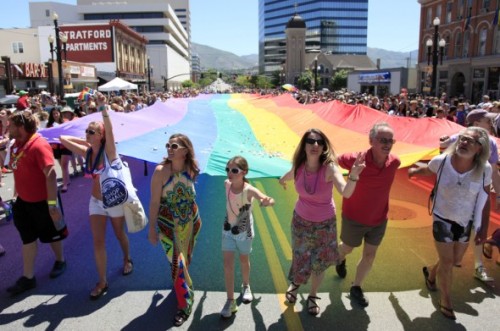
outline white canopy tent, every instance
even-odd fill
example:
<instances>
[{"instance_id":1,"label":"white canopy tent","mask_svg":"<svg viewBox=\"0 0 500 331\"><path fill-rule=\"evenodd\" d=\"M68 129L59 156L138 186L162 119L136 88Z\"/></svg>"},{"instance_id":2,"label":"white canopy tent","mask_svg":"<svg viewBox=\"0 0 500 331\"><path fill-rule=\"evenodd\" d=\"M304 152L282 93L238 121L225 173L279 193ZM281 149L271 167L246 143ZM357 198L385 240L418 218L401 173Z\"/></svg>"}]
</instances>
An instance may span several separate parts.
<instances>
[{"instance_id":1,"label":"white canopy tent","mask_svg":"<svg viewBox=\"0 0 500 331\"><path fill-rule=\"evenodd\" d=\"M110 81L105 84L98 87L99 92L100 91L107 91L130 90L137 90L139 85L131 83L122 79L118 77L116 77Z\"/></svg>"}]
</instances>

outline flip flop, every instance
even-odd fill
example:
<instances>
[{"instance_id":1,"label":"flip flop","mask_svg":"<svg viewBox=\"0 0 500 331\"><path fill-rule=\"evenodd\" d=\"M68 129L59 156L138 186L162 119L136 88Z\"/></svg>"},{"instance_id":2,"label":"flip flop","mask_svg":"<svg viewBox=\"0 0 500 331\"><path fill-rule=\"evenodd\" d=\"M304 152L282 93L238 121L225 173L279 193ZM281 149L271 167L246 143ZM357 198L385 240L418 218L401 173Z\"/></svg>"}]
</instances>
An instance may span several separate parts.
<instances>
[{"instance_id":1,"label":"flip flop","mask_svg":"<svg viewBox=\"0 0 500 331\"><path fill-rule=\"evenodd\" d=\"M447 318L451 320L456 320L456 317L454 313L453 309L446 307L441 304L441 302L439 302L439 304L440 312Z\"/></svg>"},{"instance_id":2,"label":"flip flop","mask_svg":"<svg viewBox=\"0 0 500 331\"><path fill-rule=\"evenodd\" d=\"M131 274L133 271L133 263L132 259L128 259L125 261L125 265L123 270L122 275L126 276ZM131 267L127 272L126 268L129 263Z\"/></svg>"},{"instance_id":3,"label":"flip flop","mask_svg":"<svg viewBox=\"0 0 500 331\"><path fill-rule=\"evenodd\" d=\"M100 287L99 284L100 283L97 283L95 288L91 291L90 295L90 299L92 300L96 300L100 298L102 295L108 291L108 283L105 284L104 287Z\"/></svg>"},{"instance_id":4,"label":"flip flop","mask_svg":"<svg viewBox=\"0 0 500 331\"><path fill-rule=\"evenodd\" d=\"M493 248L491 244L489 243L484 243L482 249L483 254L485 258L490 259L492 259L492 252Z\"/></svg>"},{"instance_id":5,"label":"flip flop","mask_svg":"<svg viewBox=\"0 0 500 331\"><path fill-rule=\"evenodd\" d=\"M425 280L425 284L428 290L432 292L436 291L437 289L435 280L434 282L433 282L429 280L429 272L427 267L423 267L422 271L423 271L424 276Z\"/></svg>"},{"instance_id":6,"label":"flip flop","mask_svg":"<svg viewBox=\"0 0 500 331\"><path fill-rule=\"evenodd\" d=\"M189 317L184 311L180 310L179 310L174 317L174 325L178 327L182 325Z\"/></svg>"}]
</instances>

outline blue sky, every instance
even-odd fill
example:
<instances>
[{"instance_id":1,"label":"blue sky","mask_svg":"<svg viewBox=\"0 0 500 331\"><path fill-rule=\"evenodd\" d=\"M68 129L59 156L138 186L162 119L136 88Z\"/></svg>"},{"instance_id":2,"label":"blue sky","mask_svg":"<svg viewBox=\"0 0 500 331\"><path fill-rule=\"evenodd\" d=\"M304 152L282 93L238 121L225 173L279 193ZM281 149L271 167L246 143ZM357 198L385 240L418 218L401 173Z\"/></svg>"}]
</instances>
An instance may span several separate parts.
<instances>
[{"instance_id":1,"label":"blue sky","mask_svg":"<svg viewBox=\"0 0 500 331\"><path fill-rule=\"evenodd\" d=\"M193 42L210 46L234 53L238 55L258 54L258 0L190 0L192 31L191 38ZM402 52L409 52L418 48L418 39L420 8L417 0L369 0L368 39L368 46ZM0 28L23 27L29 27L29 0L11 0L8 5L2 8L3 13L0 22ZM54 0L52 1L72 4L76 4L77 0Z\"/></svg>"}]
</instances>

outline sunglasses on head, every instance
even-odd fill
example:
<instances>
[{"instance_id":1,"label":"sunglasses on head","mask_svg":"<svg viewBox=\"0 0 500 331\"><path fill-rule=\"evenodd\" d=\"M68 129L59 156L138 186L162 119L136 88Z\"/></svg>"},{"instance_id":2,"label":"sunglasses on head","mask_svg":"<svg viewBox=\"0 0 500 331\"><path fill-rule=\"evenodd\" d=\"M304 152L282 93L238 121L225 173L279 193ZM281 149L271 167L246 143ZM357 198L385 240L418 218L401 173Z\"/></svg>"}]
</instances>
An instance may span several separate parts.
<instances>
[{"instance_id":1,"label":"sunglasses on head","mask_svg":"<svg viewBox=\"0 0 500 331\"><path fill-rule=\"evenodd\" d=\"M305 141L306 144L309 144L314 145L316 142L319 146L323 146L325 145L325 141L322 139L306 138Z\"/></svg>"},{"instance_id":2,"label":"sunglasses on head","mask_svg":"<svg viewBox=\"0 0 500 331\"><path fill-rule=\"evenodd\" d=\"M91 129L86 129L85 132L87 134L92 135L96 134L96 131Z\"/></svg>"},{"instance_id":3,"label":"sunglasses on head","mask_svg":"<svg viewBox=\"0 0 500 331\"><path fill-rule=\"evenodd\" d=\"M185 147L180 145L176 143L171 143L173 144L167 143L166 146L167 150L168 149L176 150L181 148L185 148Z\"/></svg>"},{"instance_id":4,"label":"sunglasses on head","mask_svg":"<svg viewBox=\"0 0 500 331\"><path fill-rule=\"evenodd\" d=\"M238 168L230 168L226 167L225 169L226 173L229 173L230 172L234 174L240 174L238 173L242 172L244 171Z\"/></svg>"}]
</instances>

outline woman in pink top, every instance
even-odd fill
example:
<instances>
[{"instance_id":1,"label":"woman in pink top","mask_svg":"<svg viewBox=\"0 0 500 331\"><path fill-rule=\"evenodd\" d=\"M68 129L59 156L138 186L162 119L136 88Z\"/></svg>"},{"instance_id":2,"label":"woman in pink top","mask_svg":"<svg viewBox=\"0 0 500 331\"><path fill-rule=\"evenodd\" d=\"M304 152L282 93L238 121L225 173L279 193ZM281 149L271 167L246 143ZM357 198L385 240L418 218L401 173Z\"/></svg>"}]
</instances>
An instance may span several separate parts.
<instances>
[{"instance_id":1,"label":"woman in pink top","mask_svg":"<svg viewBox=\"0 0 500 331\"><path fill-rule=\"evenodd\" d=\"M302 137L294 153L292 169L282 176L279 181L286 190L286 181L294 179L296 189L298 196L294 211L291 225L293 258L288 278L291 282L286 293L287 301L291 304L295 303L299 287L311 278L311 287L308 298L308 312L312 315L319 315L320 309L317 303L317 292L327 268L337 262L337 243L335 207L333 199L333 186L346 198L351 196L354 191L357 179L365 166L363 156L358 157L350 173L351 180L346 183L337 165L335 153L327 137L318 129L313 128L306 131Z\"/></svg>"}]
</instances>

